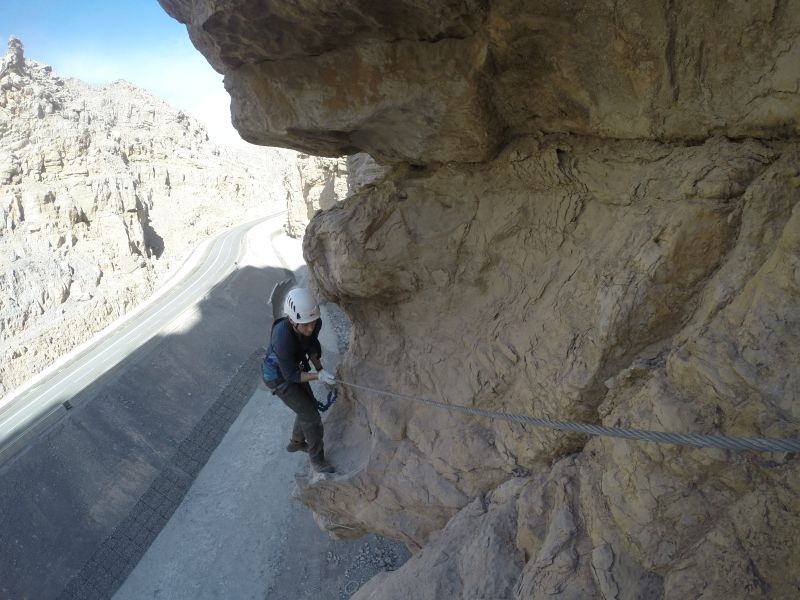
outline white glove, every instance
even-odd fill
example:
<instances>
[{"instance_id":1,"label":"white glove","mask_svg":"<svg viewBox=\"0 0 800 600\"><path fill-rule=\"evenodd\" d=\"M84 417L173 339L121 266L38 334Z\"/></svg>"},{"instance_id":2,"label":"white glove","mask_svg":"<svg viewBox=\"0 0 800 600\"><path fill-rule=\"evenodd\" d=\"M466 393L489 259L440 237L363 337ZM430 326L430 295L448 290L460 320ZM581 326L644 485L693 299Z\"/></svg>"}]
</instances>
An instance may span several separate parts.
<instances>
[{"instance_id":1,"label":"white glove","mask_svg":"<svg viewBox=\"0 0 800 600\"><path fill-rule=\"evenodd\" d=\"M318 372L318 380L322 383L328 385L335 385L335 379L333 375L323 369Z\"/></svg>"}]
</instances>

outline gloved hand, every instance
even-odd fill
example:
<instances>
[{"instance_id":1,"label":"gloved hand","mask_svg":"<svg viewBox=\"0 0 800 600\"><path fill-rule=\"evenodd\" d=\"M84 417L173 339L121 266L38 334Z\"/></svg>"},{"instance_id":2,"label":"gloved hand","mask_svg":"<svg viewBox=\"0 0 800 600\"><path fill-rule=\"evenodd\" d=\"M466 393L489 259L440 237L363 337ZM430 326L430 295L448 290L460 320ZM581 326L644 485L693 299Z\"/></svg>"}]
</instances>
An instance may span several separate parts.
<instances>
[{"instance_id":1,"label":"gloved hand","mask_svg":"<svg viewBox=\"0 0 800 600\"><path fill-rule=\"evenodd\" d=\"M318 380L323 383L327 385L335 385L335 380L334 376L327 371L323 369L318 372Z\"/></svg>"}]
</instances>

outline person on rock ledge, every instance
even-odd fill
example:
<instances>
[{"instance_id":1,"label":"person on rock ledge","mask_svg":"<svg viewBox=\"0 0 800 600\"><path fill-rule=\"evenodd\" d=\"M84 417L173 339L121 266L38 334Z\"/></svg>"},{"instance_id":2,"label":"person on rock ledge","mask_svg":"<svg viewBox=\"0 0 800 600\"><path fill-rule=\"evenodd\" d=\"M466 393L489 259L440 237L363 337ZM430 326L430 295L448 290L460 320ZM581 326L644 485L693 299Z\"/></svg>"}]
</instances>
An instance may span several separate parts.
<instances>
[{"instance_id":1,"label":"person on rock ledge","mask_svg":"<svg viewBox=\"0 0 800 600\"><path fill-rule=\"evenodd\" d=\"M274 321L271 332L271 340L262 367L262 377L265 383L296 415L291 438L286 448L288 452L308 451L312 468L320 473L334 473L334 467L325 459L323 441L323 426L315 398L308 382L318 380L327 385L334 385L335 378L321 367L321 348L318 338L321 327L320 308L312 293L307 288L295 288L288 292L284 305L285 316ZM317 371L311 372L309 360Z\"/></svg>"}]
</instances>

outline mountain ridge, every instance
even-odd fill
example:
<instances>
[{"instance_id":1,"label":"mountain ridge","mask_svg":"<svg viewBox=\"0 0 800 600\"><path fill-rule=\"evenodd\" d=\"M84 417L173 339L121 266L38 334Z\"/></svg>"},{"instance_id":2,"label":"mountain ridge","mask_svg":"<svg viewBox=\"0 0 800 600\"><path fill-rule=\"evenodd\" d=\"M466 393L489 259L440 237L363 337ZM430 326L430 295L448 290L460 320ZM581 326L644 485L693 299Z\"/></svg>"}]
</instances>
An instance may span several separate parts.
<instances>
[{"instance_id":1,"label":"mountain ridge","mask_svg":"<svg viewBox=\"0 0 800 600\"><path fill-rule=\"evenodd\" d=\"M227 147L213 142L200 121L123 79L99 86L57 75L50 66L25 57L22 41L12 36L0 66L0 359L0 396L9 391L150 295L198 242L227 226L284 208L286 199L283 181L294 160L293 152L257 147Z\"/></svg>"}]
</instances>

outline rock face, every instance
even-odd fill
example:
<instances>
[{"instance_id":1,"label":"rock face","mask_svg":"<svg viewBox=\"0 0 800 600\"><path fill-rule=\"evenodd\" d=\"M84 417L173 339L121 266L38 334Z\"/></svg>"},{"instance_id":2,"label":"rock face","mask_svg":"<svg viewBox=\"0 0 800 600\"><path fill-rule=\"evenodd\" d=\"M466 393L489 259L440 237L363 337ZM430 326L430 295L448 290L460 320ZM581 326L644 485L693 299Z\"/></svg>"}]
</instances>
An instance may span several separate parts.
<instances>
[{"instance_id":1,"label":"rock face","mask_svg":"<svg viewBox=\"0 0 800 600\"><path fill-rule=\"evenodd\" d=\"M632 428L751 437L799 437L800 275L800 7L795 3L714 4L551 2L339 2L283 2L159 0L168 12L186 24L194 43L224 75L233 99L234 122L246 138L328 156L364 150L392 169L386 178L314 217L305 235L305 254L319 291L342 306L353 321L353 341L338 376L363 386L485 409ZM791 598L800 590L800 575L788 566L800 561L800 460L793 454L742 453L580 436L448 412L346 386L326 426L338 476L304 485L300 495L333 534L346 537L373 530L403 540L416 554L401 570L371 582L357 598Z\"/></svg>"},{"instance_id":2,"label":"rock face","mask_svg":"<svg viewBox=\"0 0 800 600\"><path fill-rule=\"evenodd\" d=\"M360 153L348 157L328 158L297 153L295 160L296 168L289 168L284 181L287 198L287 221L286 228L288 235L297 238L302 238L310 220L317 211L329 209L339 202L381 179L385 176L387 170L379 166L368 154Z\"/></svg>"},{"instance_id":3,"label":"rock face","mask_svg":"<svg viewBox=\"0 0 800 600\"><path fill-rule=\"evenodd\" d=\"M211 144L203 127L196 121L122 80L100 89L55 75L49 67L24 58L22 43L13 37L0 66L0 367L0 397L146 297L171 269L181 264L195 243L233 223L283 209L282 182L288 159L285 152L257 148L233 150Z\"/></svg>"},{"instance_id":4,"label":"rock face","mask_svg":"<svg viewBox=\"0 0 800 600\"><path fill-rule=\"evenodd\" d=\"M440 0L436 2L401 1L378 7L370 0L349 0L331 7L316 0L257 2L253 0L160 0L166 11L187 25L192 40L215 68L225 73L227 89L231 92L234 123L247 141L295 147L314 154L334 156L364 150L379 160L419 163L485 160L514 135L559 132L620 138L703 139L714 133L738 137L779 137L796 134L800 125L800 101L797 94L798 18L794 3L757 2L750 5L680 7L651 0L618 6L592 2L544 0L533 7L524 0Z\"/></svg>"}]
</instances>

